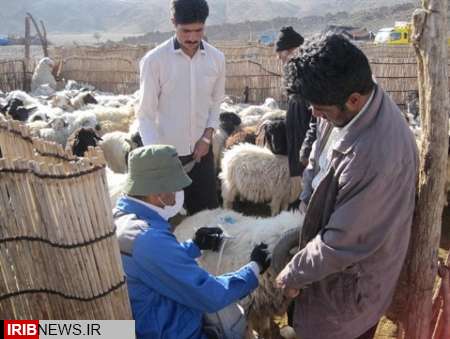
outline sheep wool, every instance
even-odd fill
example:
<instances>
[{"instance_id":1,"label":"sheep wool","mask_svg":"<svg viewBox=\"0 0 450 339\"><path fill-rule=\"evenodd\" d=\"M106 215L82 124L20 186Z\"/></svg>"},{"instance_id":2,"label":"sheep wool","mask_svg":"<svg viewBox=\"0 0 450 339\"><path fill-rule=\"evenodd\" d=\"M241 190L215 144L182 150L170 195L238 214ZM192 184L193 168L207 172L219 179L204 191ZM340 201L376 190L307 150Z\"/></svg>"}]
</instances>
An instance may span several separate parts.
<instances>
[{"instance_id":1,"label":"sheep wool","mask_svg":"<svg viewBox=\"0 0 450 339\"><path fill-rule=\"evenodd\" d=\"M222 182L222 195L224 203L224 207L231 209L233 202L238 196L255 203L259 203L270 202L272 215L276 215L281 210L287 209L290 204L298 198L301 191L301 182L299 178L290 178L289 169L287 156L279 155L275 155L268 149L247 143L243 143L235 146L225 152L221 164L222 172L218 175Z\"/></svg>"},{"instance_id":2,"label":"sheep wool","mask_svg":"<svg viewBox=\"0 0 450 339\"><path fill-rule=\"evenodd\" d=\"M283 212L276 217L266 218L249 217L233 211L219 209L203 211L187 218L176 227L175 235L180 242L191 238L197 228L205 226L210 227L220 227L231 239L224 241L220 252L204 251L199 259L199 264L209 272L216 275L234 271L249 262L251 252L255 245L265 241L271 251L285 232L303 226L304 215L300 212ZM249 323L249 330L255 329L262 338L279 338L279 328L273 322L274 316L283 314L286 310L289 301L283 295L280 289L275 287L275 274L270 268L259 277L259 287L255 292L240 302L245 309Z\"/></svg>"},{"instance_id":3,"label":"sheep wool","mask_svg":"<svg viewBox=\"0 0 450 339\"><path fill-rule=\"evenodd\" d=\"M107 164L113 172L118 173L126 173L128 170L128 166L127 162L128 154L131 150L131 143L129 134L124 132L116 131L114 132L108 133L102 136L102 141L99 142L99 145L103 152Z\"/></svg>"}]
</instances>

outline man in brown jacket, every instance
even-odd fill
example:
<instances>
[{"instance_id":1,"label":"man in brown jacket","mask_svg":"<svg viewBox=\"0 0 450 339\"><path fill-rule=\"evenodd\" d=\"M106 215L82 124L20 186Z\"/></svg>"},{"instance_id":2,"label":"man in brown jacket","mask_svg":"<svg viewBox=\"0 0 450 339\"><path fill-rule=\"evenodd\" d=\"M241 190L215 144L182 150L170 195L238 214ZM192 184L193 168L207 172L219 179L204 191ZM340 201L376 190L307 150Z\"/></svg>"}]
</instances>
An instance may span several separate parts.
<instances>
[{"instance_id":1,"label":"man in brown jacket","mask_svg":"<svg viewBox=\"0 0 450 339\"><path fill-rule=\"evenodd\" d=\"M313 147L309 164L304 173L304 191L301 198L306 214L300 241L300 250L277 277L278 286L289 296L295 298L294 326L298 335L303 339L340 339L373 338L379 320L390 304L407 251L415 202L415 187L418 164L417 150L414 138L396 105L373 80L368 60L362 52L343 37L332 35L311 42L297 62L300 95L313 106L313 115L319 118L318 138Z\"/></svg>"}]
</instances>

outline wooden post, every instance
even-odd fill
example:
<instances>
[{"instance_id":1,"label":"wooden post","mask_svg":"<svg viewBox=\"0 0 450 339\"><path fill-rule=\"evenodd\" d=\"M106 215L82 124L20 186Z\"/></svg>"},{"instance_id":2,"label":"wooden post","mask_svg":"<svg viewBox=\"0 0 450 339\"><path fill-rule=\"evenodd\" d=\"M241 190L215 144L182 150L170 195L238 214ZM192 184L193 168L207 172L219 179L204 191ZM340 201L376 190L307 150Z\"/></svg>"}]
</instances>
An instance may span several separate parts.
<instances>
[{"instance_id":1,"label":"wooden post","mask_svg":"<svg viewBox=\"0 0 450 339\"><path fill-rule=\"evenodd\" d=\"M30 28L30 18L27 16L25 19L25 42L24 40L25 46L25 60L28 62L30 59L30 47L31 41Z\"/></svg>"},{"instance_id":2,"label":"wooden post","mask_svg":"<svg viewBox=\"0 0 450 339\"><path fill-rule=\"evenodd\" d=\"M28 73L29 69L28 68L30 64L30 60L31 30L30 18L28 17L29 16L25 17L25 52L23 64L24 75L23 76L23 90L28 92L30 89L31 85L29 82Z\"/></svg>"},{"instance_id":3,"label":"wooden post","mask_svg":"<svg viewBox=\"0 0 450 339\"><path fill-rule=\"evenodd\" d=\"M45 27L42 22L41 20L41 24L42 24L44 30L45 36L44 36L39 27L33 16L29 13L26 13L27 15L31 20L33 24L41 42L43 50L44 57L48 57L48 43L46 39L46 32Z\"/></svg>"},{"instance_id":4,"label":"wooden post","mask_svg":"<svg viewBox=\"0 0 450 339\"><path fill-rule=\"evenodd\" d=\"M412 230L410 249L406 268L408 295L404 326L405 338L412 339L429 339L432 334L431 324L432 318L432 298L433 288L437 274L438 252L441 229L441 220L444 203L444 191L446 175L446 167L448 155L448 106L447 25L447 9L448 0L422 0L422 8L415 11L413 15L413 39L418 61L418 78L422 125L422 134L418 188L418 195Z\"/></svg>"}]
</instances>

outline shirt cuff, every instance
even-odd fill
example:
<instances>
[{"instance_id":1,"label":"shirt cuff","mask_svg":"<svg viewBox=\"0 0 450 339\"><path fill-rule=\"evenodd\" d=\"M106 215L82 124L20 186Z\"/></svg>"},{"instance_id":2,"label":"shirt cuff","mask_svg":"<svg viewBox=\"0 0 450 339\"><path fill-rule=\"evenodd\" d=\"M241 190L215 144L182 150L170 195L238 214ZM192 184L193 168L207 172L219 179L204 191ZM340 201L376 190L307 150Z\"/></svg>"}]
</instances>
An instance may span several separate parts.
<instances>
[{"instance_id":1,"label":"shirt cuff","mask_svg":"<svg viewBox=\"0 0 450 339\"><path fill-rule=\"evenodd\" d=\"M252 270L256 277L258 277L260 273L260 269L258 264L254 261L251 261L248 265L251 270Z\"/></svg>"}]
</instances>

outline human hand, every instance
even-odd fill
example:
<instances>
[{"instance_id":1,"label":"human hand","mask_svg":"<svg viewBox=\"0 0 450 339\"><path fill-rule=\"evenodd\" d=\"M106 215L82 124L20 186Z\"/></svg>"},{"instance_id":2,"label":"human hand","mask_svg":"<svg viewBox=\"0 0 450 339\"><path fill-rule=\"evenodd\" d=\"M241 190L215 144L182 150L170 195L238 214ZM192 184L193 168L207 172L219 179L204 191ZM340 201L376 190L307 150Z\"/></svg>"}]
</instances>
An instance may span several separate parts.
<instances>
[{"instance_id":1,"label":"human hand","mask_svg":"<svg viewBox=\"0 0 450 339\"><path fill-rule=\"evenodd\" d=\"M292 299L297 297L299 295L300 291L300 290L295 288L287 287L285 278L288 271L287 267L277 276L276 281L276 287L282 289L283 294L288 298Z\"/></svg>"},{"instance_id":2,"label":"human hand","mask_svg":"<svg viewBox=\"0 0 450 339\"><path fill-rule=\"evenodd\" d=\"M257 263L260 269L260 274L263 274L267 269L270 265L271 261L271 254L269 250L268 249L268 245L264 243L260 243L260 244L255 246L251 253L250 258L251 261L253 261Z\"/></svg>"},{"instance_id":3,"label":"human hand","mask_svg":"<svg viewBox=\"0 0 450 339\"><path fill-rule=\"evenodd\" d=\"M223 238L222 239L223 230L218 227L202 227L196 231L193 241L201 250L207 250L218 251L222 242Z\"/></svg>"},{"instance_id":4,"label":"human hand","mask_svg":"<svg viewBox=\"0 0 450 339\"><path fill-rule=\"evenodd\" d=\"M196 162L200 162L201 158L208 154L210 146L210 144L204 141L202 136L201 140L200 138L195 145L195 146L193 154L193 158Z\"/></svg>"}]
</instances>

